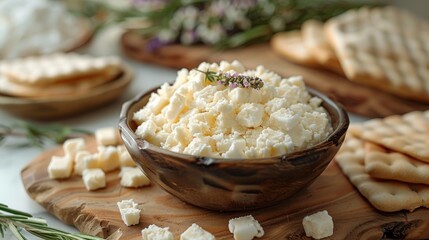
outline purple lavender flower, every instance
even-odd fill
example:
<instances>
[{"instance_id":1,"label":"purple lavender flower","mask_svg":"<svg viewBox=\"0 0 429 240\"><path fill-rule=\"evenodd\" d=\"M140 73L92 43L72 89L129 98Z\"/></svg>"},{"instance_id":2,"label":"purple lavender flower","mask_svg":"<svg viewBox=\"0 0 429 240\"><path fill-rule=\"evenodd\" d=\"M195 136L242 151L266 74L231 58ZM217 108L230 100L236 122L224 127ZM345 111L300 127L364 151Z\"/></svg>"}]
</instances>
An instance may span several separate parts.
<instances>
[{"instance_id":1,"label":"purple lavender flower","mask_svg":"<svg viewBox=\"0 0 429 240\"><path fill-rule=\"evenodd\" d=\"M231 89L236 88L238 87L238 83L236 82L229 82L229 86Z\"/></svg>"},{"instance_id":2,"label":"purple lavender flower","mask_svg":"<svg viewBox=\"0 0 429 240\"><path fill-rule=\"evenodd\" d=\"M202 71L198 69L194 70L204 73L206 75L206 79L210 81L211 82L217 82L218 84L230 87L231 89L239 87L244 88L248 88L261 89L264 85L264 83L262 79L258 77L254 76L250 76L233 72L234 73L228 72L226 73L210 71Z\"/></svg>"},{"instance_id":3,"label":"purple lavender flower","mask_svg":"<svg viewBox=\"0 0 429 240\"><path fill-rule=\"evenodd\" d=\"M155 52L160 48L163 46L167 45L169 43L160 40L158 37L157 37L150 39L146 45L146 50L151 53Z\"/></svg>"}]
</instances>

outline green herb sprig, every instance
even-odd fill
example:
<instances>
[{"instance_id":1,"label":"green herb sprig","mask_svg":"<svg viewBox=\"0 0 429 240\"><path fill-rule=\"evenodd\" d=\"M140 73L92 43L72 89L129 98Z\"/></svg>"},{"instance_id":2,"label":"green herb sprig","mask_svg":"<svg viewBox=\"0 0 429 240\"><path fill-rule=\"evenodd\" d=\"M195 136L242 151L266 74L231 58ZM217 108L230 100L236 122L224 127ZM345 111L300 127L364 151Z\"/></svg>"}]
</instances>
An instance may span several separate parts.
<instances>
[{"instance_id":1,"label":"green herb sprig","mask_svg":"<svg viewBox=\"0 0 429 240\"><path fill-rule=\"evenodd\" d=\"M6 205L0 203L0 235L3 239L5 236L5 232L8 228L18 240L26 240L27 238L22 234L22 230L24 230L30 234L46 240L99 240L103 239L98 237L77 233L70 233L60 230L49 227L44 219L40 218L33 217L31 214L10 208Z\"/></svg>"},{"instance_id":2,"label":"green herb sprig","mask_svg":"<svg viewBox=\"0 0 429 240\"><path fill-rule=\"evenodd\" d=\"M53 142L59 144L70 138L82 137L92 133L86 130L64 126L58 124L38 125L27 122L18 122L11 125L0 124L0 144L4 143L7 137L16 137L23 138L24 142L17 147L28 147L30 146L43 148L48 142Z\"/></svg>"},{"instance_id":3,"label":"green herb sprig","mask_svg":"<svg viewBox=\"0 0 429 240\"><path fill-rule=\"evenodd\" d=\"M226 86L232 88L238 88L236 87L245 88L251 88L259 90L260 89L264 86L264 83L262 79L258 77L254 76L248 76L243 74L226 72L228 73L209 71L210 70L204 71L198 69L194 69L197 71L205 74L207 80L211 82L217 82L218 84Z\"/></svg>"}]
</instances>

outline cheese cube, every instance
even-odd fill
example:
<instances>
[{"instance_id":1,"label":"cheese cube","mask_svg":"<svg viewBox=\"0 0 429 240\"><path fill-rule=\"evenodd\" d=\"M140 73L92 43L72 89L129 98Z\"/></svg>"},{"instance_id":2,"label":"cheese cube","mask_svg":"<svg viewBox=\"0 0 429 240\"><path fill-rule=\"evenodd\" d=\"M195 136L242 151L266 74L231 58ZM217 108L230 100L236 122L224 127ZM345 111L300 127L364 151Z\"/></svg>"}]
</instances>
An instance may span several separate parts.
<instances>
[{"instance_id":1,"label":"cheese cube","mask_svg":"<svg viewBox=\"0 0 429 240\"><path fill-rule=\"evenodd\" d=\"M73 161L69 155L65 155L67 156L52 156L50 163L48 166L48 173L50 178L53 179L61 179L70 177L73 169Z\"/></svg>"},{"instance_id":2,"label":"cheese cube","mask_svg":"<svg viewBox=\"0 0 429 240\"><path fill-rule=\"evenodd\" d=\"M105 174L101 169L97 168L95 169L87 169L83 170L82 175L83 181L85 186L88 191L96 190L97 189L104 188L106 185L106 179Z\"/></svg>"},{"instance_id":3,"label":"cheese cube","mask_svg":"<svg viewBox=\"0 0 429 240\"><path fill-rule=\"evenodd\" d=\"M105 147L103 146L99 146L98 149L98 153L99 157L98 162L99 166L103 171L107 172L115 170L119 168L120 164L118 152L116 147L110 146Z\"/></svg>"},{"instance_id":4,"label":"cheese cube","mask_svg":"<svg viewBox=\"0 0 429 240\"><path fill-rule=\"evenodd\" d=\"M138 208L137 204L131 199L129 200L121 200L123 201L117 203L121 216L122 219L127 226L130 226L139 224L140 214L141 210L139 209Z\"/></svg>"},{"instance_id":5,"label":"cheese cube","mask_svg":"<svg viewBox=\"0 0 429 240\"><path fill-rule=\"evenodd\" d=\"M173 94L173 95L170 99L170 105L169 105L165 108L167 109L165 115L166 119L167 119L171 122L175 122L175 121L178 116L186 106L186 97L181 94L177 92Z\"/></svg>"},{"instance_id":6,"label":"cheese cube","mask_svg":"<svg viewBox=\"0 0 429 240\"><path fill-rule=\"evenodd\" d=\"M253 216L249 215L229 220L229 224L228 227L230 232L234 234L234 239L237 240L250 240L254 238L255 237L261 237L264 235L264 231L258 221L253 218Z\"/></svg>"},{"instance_id":7,"label":"cheese cube","mask_svg":"<svg viewBox=\"0 0 429 240\"><path fill-rule=\"evenodd\" d=\"M181 234L180 239L181 240L215 240L215 237L210 233L206 231L196 224L194 223L184 232Z\"/></svg>"},{"instance_id":8,"label":"cheese cube","mask_svg":"<svg viewBox=\"0 0 429 240\"><path fill-rule=\"evenodd\" d=\"M87 169L100 168L99 163L99 154L97 153L93 153L95 154L90 154L86 156L83 157L83 161L84 169Z\"/></svg>"},{"instance_id":9,"label":"cheese cube","mask_svg":"<svg viewBox=\"0 0 429 240\"><path fill-rule=\"evenodd\" d=\"M85 150L85 140L82 138L75 138L67 140L63 143L63 147L65 154L66 155L70 156L70 157L74 162L77 152L84 150Z\"/></svg>"},{"instance_id":10,"label":"cheese cube","mask_svg":"<svg viewBox=\"0 0 429 240\"><path fill-rule=\"evenodd\" d=\"M136 187L134 188L145 186L150 184L150 180L147 177L139 168L135 167L123 167L120 174L121 178L121 185L125 187Z\"/></svg>"},{"instance_id":11,"label":"cheese cube","mask_svg":"<svg viewBox=\"0 0 429 240\"><path fill-rule=\"evenodd\" d=\"M102 146L117 145L119 142L118 130L116 128L112 127L108 127L104 128L101 128L96 130L95 132L95 136L97 145Z\"/></svg>"},{"instance_id":12,"label":"cheese cube","mask_svg":"<svg viewBox=\"0 0 429 240\"><path fill-rule=\"evenodd\" d=\"M170 232L168 227L162 228L153 224L151 225L141 231L143 240L173 240L173 234Z\"/></svg>"},{"instance_id":13,"label":"cheese cube","mask_svg":"<svg viewBox=\"0 0 429 240\"><path fill-rule=\"evenodd\" d=\"M264 106L260 104L250 103L246 103L241 106L240 109L239 113L237 115L237 122L241 125L245 127L257 127L261 125L263 120L264 112Z\"/></svg>"},{"instance_id":14,"label":"cheese cube","mask_svg":"<svg viewBox=\"0 0 429 240\"><path fill-rule=\"evenodd\" d=\"M126 149L124 145L120 145L117 147L119 156L120 164L123 167L135 167L136 165L136 163L135 163L127 149Z\"/></svg>"},{"instance_id":15,"label":"cheese cube","mask_svg":"<svg viewBox=\"0 0 429 240\"><path fill-rule=\"evenodd\" d=\"M326 210L324 210L308 216L304 217L303 221L302 223L307 237L311 237L315 239L320 239L334 235L333 234L333 232L334 226L332 218L328 213Z\"/></svg>"},{"instance_id":16,"label":"cheese cube","mask_svg":"<svg viewBox=\"0 0 429 240\"><path fill-rule=\"evenodd\" d=\"M75 158L74 163L74 174L78 175L82 175L83 170L85 169L84 164L84 157L88 156L91 154L87 151L78 151Z\"/></svg>"}]
</instances>

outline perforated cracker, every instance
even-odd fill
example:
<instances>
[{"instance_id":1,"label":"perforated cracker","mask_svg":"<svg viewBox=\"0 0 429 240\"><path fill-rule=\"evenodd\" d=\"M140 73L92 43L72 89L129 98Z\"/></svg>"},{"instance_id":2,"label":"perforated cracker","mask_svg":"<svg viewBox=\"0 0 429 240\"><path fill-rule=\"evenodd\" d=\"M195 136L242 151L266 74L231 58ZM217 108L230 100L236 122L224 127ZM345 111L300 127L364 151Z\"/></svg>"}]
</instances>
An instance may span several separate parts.
<instances>
[{"instance_id":1,"label":"perforated cracker","mask_svg":"<svg viewBox=\"0 0 429 240\"><path fill-rule=\"evenodd\" d=\"M275 52L288 59L293 62L309 66L321 66L317 62L313 55L309 52L304 43L302 35L300 31L292 31L288 32L284 32L275 34L271 39L271 46Z\"/></svg>"},{"instance_id":2,"label":"perforated cracker","mask_svg":"<svg viewBox=\"0 0 429 240\"><path fill-rule=\"evenodd\" d=\"M429 102L429 46L425 43L429 42L429 23L422 19L416 17L404 10L389 6L374 8L363 8L356 10L351 10L346 13L334 18L327 22L325 29L330 43L334 50L340 62L345 74L350 80L370 86L408 99Z\"/></svg>"},{"instance_id":3,"label":"perforated cracker","mask_svg":"<svg viewBox=\"0 0 429 240\"><path fill-rule=\"evenodd\" d=\"M315 20L309 20L303 23L302 30L302 34L303 40L305 47L319 64L328 69L343 75L344 74L342 70L341 66L334 52L329 43L324 35L324 26L322 22Z\"/></svg>"},{"instance_id":4,"label":"perforated cracker","mask_svg":"<svg viewBox=\"0 0 429 240\"><path fill-rule=\"evenodd\" d=\"M9 80L20 84L35 85L48 85L59 82L73 81L80 78L103 75L107 72L119 73L121 69L121 63L119 59L115 57L101 57L99 58L71 53L57 53L55 54L31 57L6 61L0 63L0 73Z\"/></svg>"},{"instance_id":5,"label":"perforated cracker","mask_svg":"<svg viewBox=\"0 0 429 240\"><path fill-rule=\"evenodd\" d=\"M115 73L106 72L106 73L95 76L89 77L84 77L76 79L72 82L59 82L53 83L49 85L32 85L22 84L11 81L4 77L0 75L0 93L3 94L12 96L34 98L39 98L57 96L77 95L83 93L90 91L94 89L99 86L116 79L117 74Z\"/></svg>"},{"instance_id":6,"label":"perforated cracker","mask_svg":"<svg viewBox=\"0 0 429 240\"><path fill-rule=\"evenodd\" d=\"M403 154L389 151L382 147L365 141L365 170L370 176L375 178L395 180L402 182L424 184L429 185L429 164L415 159Z\"/></svg>"},{"instance_id":7,"label":"perforated cracker","mask_svg":"<svg viewBox=\"0 0 429 240\"><path fill-rule=\"evenodd\" d=\"M401 116L397 115L390 116L383 119L375 119L364 122L366 123L351 126L350 129L351 134L368 141L381 145L385 147L414 157L422 161L429 162L429 111L422 112L417 111L411 112Z\"/></svg>"},{"instance_id":8,"label":"perforated cracker","mask_svg":"<svg viewBox=\"0 0 429 240\"><path fill-rule=\"evenodd\" d=\"M368 201L376 208L382 211L389 212L393 212L403 210L407 210L412 211L419 207L429 207L429 187L419 184L409 184L401 182L388 180L378 180L370 176L365 170L364 158L365 154L364 146L364 142L360 139L348 136L339 152L335 158L336 161L345 175L348 177L351 182Z\"/></svg>"}]
</instances>

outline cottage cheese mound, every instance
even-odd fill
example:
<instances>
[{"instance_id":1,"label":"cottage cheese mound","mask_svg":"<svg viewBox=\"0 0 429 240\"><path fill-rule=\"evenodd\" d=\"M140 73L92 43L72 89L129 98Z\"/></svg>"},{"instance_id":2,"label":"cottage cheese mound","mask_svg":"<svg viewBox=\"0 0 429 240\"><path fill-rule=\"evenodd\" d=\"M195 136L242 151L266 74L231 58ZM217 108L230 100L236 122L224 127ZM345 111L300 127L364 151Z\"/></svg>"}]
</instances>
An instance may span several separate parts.
<instances>
[{"instance_id":1,"label":"cottage cheese mound","mask_svg":"<svg viewBox=\"0 0 429 240\"><path fill-rule=\"evenodd\" d=\"M321 99L311 96L306 89L302 77L298 76L288 78L284 78L260 65L254 70L247 70L237 61L230 63L224 61L219 64L200 63L198 69L202 71L233 72L261 78L264 82L264 86L260 90L249 88L231 88L206 80L205 74L195 70L182 69L178 73L177 79L173 85L163 84L157 93L153 93L145 107L134 113L133 119L139 124L136 134L151 143L176 152L200 156L228 158L258 158L276 156L307 148L324 140L332 131L329 117L324 108L320 106Z\"/></svg>"}]
</instances>

